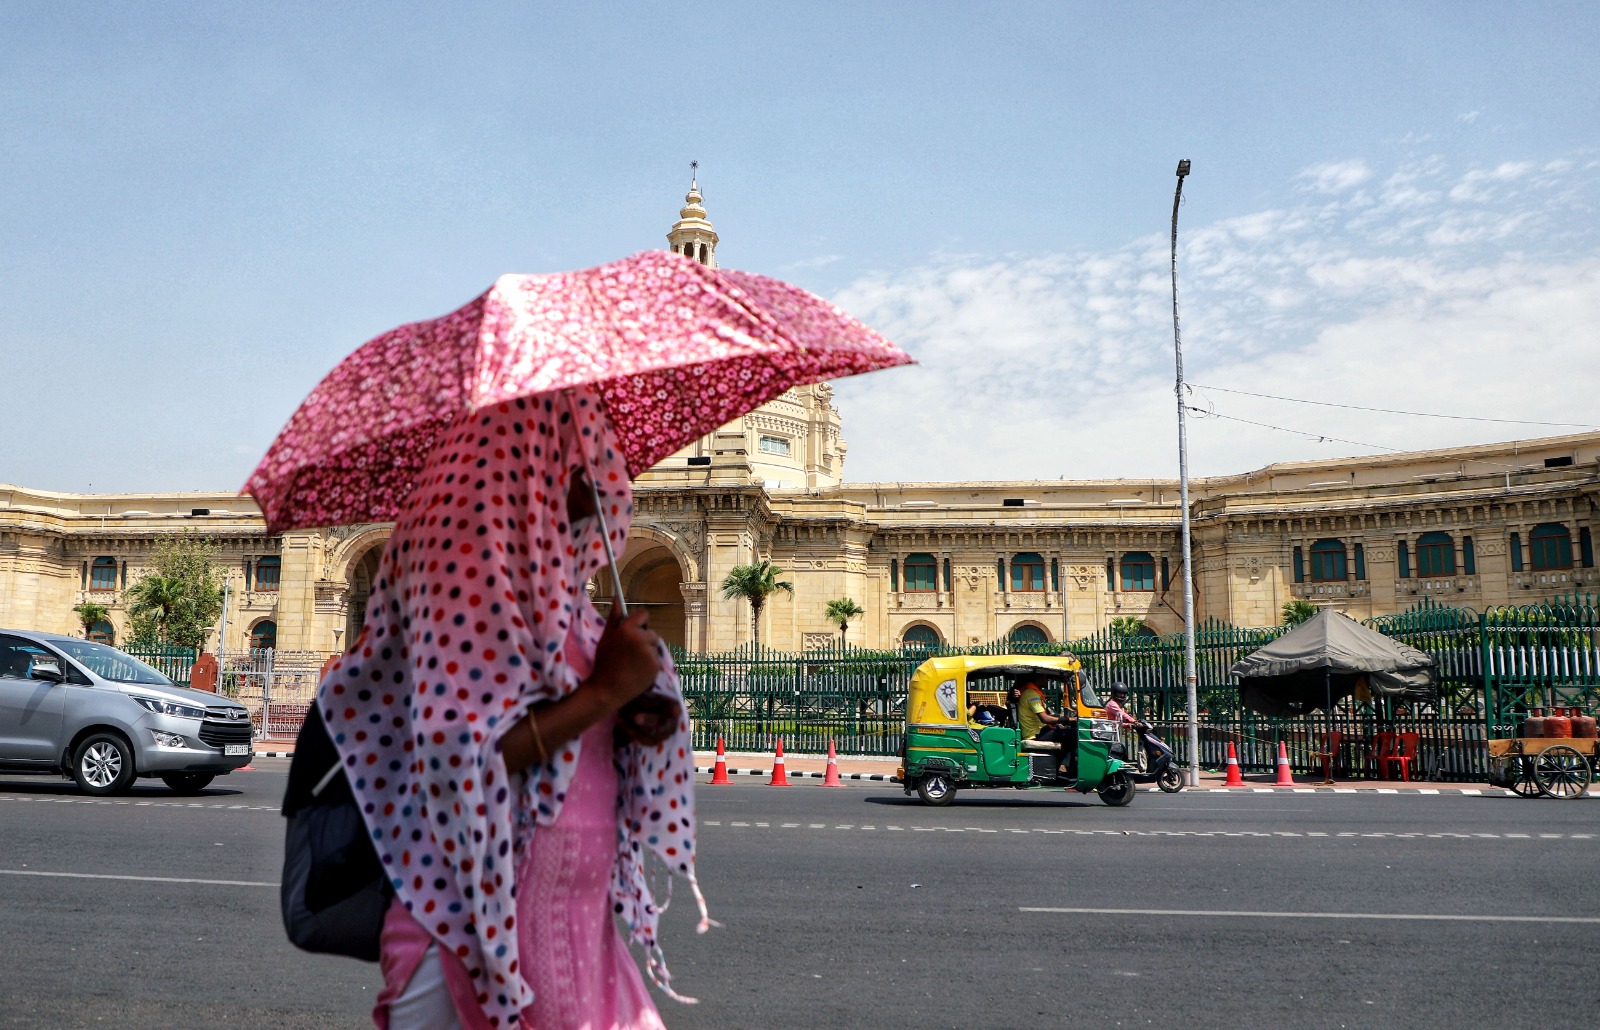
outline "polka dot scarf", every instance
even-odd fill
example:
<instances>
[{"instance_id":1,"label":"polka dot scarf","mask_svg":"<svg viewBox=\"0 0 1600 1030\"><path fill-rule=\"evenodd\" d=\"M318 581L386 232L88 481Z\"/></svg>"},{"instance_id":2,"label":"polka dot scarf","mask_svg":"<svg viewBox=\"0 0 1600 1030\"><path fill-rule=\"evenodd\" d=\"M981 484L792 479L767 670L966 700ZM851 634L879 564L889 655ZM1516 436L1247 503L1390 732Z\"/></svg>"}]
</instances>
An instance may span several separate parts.
<instances>
[{"instance_id":1,"label":"polka dot scarf","mask_svg":"<svg viewBox=\"0 0 1600 1030\"><path fill-rule=\"evenodd\" d=\"M556 819L577 765L580 742L573 740L526 773L508 774L496 740L535 703L557 699L577 688L579 678L563 657L569 632L592 654L605 622L588 600L585 585L607 562L596 519L568 526L567 491L577 469L587 467L596 485L614 551L622 553L632 515L631 492L622 458L595 393L587 387L513 401L457 418L430 455L387 545L359 641L324 677L318 700L396 894L419 923L467 966L491 1026L516 1027L533 994L518 970L516 868L538 827ZM613 911L628 922L631 940L647 949L647 973L674 998L657 939L659 911L645 868L649 852L689 881L701 910L700 931L712 925L694 878L693 761L686 714L666 744L618 747L619 827L612 893ZM669 660L654 689L682 698Z\"/></svg>"}]
</instances>

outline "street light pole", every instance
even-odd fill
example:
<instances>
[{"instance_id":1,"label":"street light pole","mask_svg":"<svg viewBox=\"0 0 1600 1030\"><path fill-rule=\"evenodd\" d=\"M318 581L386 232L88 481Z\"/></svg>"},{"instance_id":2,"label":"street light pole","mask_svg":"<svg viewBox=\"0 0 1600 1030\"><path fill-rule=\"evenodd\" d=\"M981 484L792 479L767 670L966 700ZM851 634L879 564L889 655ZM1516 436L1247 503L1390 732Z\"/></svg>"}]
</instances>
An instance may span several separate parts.
<instances>
[{"instance_id":1,"label":"street light pole","mask_svg":"<svg viewBox=\"0 0 1600 1030\"><path fill-rule=\"evenodd\" d=\"M1171 227L1171 267L1176 375L1175 391L1177 404L1180 486L1180 499L1182 510L1182 558L1184 614L1184 669L1188 722L1187 726L1189 759L1186 780L1189 787L1199 786L1199 736L1193 593L1191 526L1187 460L1186 409L1179 314L1176 254L1179 209L1184 179L1190 172L1190 160L1182 159L1178 164Z\"/></svg>"}]
</instances>

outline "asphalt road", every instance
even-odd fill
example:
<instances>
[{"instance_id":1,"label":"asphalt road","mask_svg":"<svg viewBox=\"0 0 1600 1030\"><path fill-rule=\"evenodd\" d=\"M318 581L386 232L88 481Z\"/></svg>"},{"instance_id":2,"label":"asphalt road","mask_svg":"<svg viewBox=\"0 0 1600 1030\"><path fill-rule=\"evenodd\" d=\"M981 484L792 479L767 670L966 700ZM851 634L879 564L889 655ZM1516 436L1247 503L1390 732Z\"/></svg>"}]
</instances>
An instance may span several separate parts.
<instances>
[{"instance_id":1,"label":"asphalt road","mask_svg":"<svg viewBox=\"0 0 1600 1030\"><path fill-rule=\"evenodd\" d=\"M1143 793L1125 810L1062 792L966 792L948 809L926 809L887 784L777 789L754 783L701 790L701 878L721 927L697 938L686 891L665 916L665 947L680 989L703 998L694 1008L660 1002L671 1028L1155 1026L1182 1027L1591 1026L1600 998L1594 963L1600 944L1600 803L1447 795ZM193 799L152 786L110 801L83 798L65 781L0 778L0 1027L364 1027L378 980L375 966L299 954L283 940L276 909L284 761L264 760Z\"/></svg>"}]
</instances>

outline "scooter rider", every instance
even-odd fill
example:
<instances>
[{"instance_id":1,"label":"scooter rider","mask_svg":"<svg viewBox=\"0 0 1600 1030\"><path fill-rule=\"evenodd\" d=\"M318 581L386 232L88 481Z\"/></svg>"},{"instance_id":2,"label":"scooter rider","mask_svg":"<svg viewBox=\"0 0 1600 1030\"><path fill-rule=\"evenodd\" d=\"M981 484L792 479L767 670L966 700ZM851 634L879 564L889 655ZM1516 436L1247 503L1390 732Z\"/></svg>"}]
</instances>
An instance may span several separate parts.
<instances>
[{"instance_id":1,"label":"scooter rider","mask_svg":"<svg viewBox=\"0 0 1600 1030\"><path fill-rule=\"evenodd\" d=\"M1129 725L1139 729L1145 729L1145 724L1126 709L1125 705L1129 695L1129 690L1125 683L1117 681L1112 683L1109 689L1110 697L1104 707L1105 717L1122 725Z\"/></svg>"}]
</instances>

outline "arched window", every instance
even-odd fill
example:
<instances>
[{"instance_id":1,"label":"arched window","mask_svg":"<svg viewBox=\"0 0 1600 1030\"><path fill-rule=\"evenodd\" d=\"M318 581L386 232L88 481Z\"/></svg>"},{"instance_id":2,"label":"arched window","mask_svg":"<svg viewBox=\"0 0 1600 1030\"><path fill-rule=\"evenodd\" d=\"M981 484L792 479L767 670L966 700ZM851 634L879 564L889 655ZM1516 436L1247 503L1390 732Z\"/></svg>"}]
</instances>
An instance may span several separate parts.
<instances>
[{"instance_id":1,"label":"arched window","mask_svg":"<svg viewBox=\"0 0 1600 1030\"><path fill-rule=\"evenodd\" d=\"M905 630L900 644L904 648L924 649L938 647L942 642L940 636L936 630L926 625L913 625Z\"/></svg>"},{"instance_id":2,"label":"arched window","mask_svg":"<svg viewBox=\"0 0 1600 1030\"><path fill-rule=\"evenodd\" d=\"M1155 562L1153 556L1147 552L1128 552L1123 555L1121 561L1121 590L1126 591L1155 591Z\"/></svg>"},{"instance_id":3,"label":"arched window","mask_svg":"<svg viewBox=\"0 0 1600 1030\"><path fill-rule=\"evenodd\" d=\"M110 622L105 620L99 620L90 627L87 638L91 641L108 645L114 645L114 628Z\"/></svg>"},{"instance_id":4,"label":"arched window","mask_svg":"<svg viewBox=\"0 0 1600 1030\"><path fill-rule=\"evenodd\" d=\"M255 589L259 591L275 591L279 589L281 565L281 559L276 556L267 556L258 559L255 563Z\"/></svg>"},{"instance_id":5,"label":"arched window","mask_svg":"<svg viewBox=\"0 0 1600 1030\"><path fill-rule=\"evenodd\" d=\"M1313 543L1310 550L1311 581L1316 582L1345 581L1347 572L1346 549L1342 541L1334 539L1323 539Z\"/></svg>"},{"instance_id":6,"label":"arched window","mask_svg":"<svg viewBox=\"0 0 1600 1030\"><path fill-rule=\"evenodd\" d=\"M1570 530L1563 524L1547 523L1535 527L1529 534L1530 566L1534 571L1569 569L1573 567Z\"/></svg>"},{"instance_id":7,"label":"arched window","mask_svg":"<svg viewBox=\"0 0 1600 1030\"><path fill-rule=\"evenodd\" d=\"M1417 557L1418 575L1424 578L1454 575L1456 566L1454 541L1450 534L1442 532L1429 532L1419 537L1417 543Z\"/></svg>"},{"instance_id":8,"label":"arched window","mask_svg":"<svg viewBox=\"0 0 1600 1030\"><path fill-rule=\"evenodd\" d=\"M1049 638L1045 631L1037 626L1029 625L1020 625L1013 628L1008 637L1008 642L1012 644L1031 645L1036 645L1049 643Z\"/></svg>"},{"instance_id":9,"label":"arched window","mask_svg":"<svg viewBox=\"0 0 1600 1030\"><path fill-rule=\"evenodd\" d=\"M1011 562L1011 590L1015 592L1032 592L1044 590L1044 576L1045 564L1043 558L1037 553L1025 552L1014 555Z\"/></svg>"},{"instance_id":10,"label":"arched window","mask_svg":"<svg viewBox=\"0 0 1600 1030\"><path fill-rule=\"evenodd\" d=\"M908 592L931 592L936 590L937 568L936 560L931 553L914 553L906 556L904 563L904 590Z\"/></svg>"},{"instance_id":11,"label":"arched window","mask_svg":"<svg viewBox=\"0 0 1600 1030\"><path fill-rule=\"evenodd\" d=\"M90 590L107 591L116 589L117 567L117 560L112 557L97 557L92 561L90 577Z\"/></svg>"},{"instance_id":12,"label":"arched window","mask_svg":"<svg viewBox=\"0 0 1600 1030\"><path fill-rule=\"evenodd\" d=\"M250 649L255 650L276 648L276 625L274 621L265 620L252 627L250 637Z\"/></svg>"}]
</instances>

